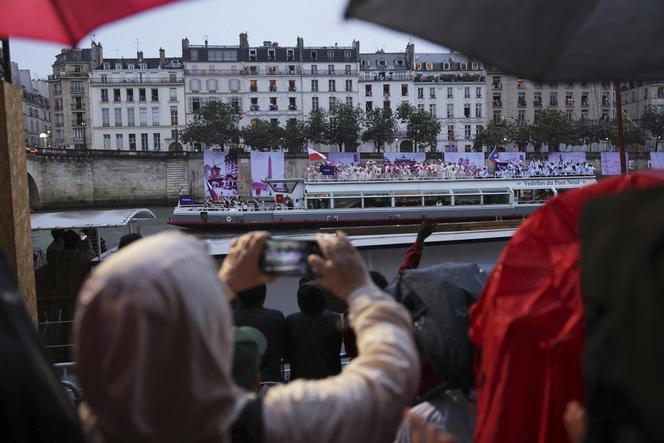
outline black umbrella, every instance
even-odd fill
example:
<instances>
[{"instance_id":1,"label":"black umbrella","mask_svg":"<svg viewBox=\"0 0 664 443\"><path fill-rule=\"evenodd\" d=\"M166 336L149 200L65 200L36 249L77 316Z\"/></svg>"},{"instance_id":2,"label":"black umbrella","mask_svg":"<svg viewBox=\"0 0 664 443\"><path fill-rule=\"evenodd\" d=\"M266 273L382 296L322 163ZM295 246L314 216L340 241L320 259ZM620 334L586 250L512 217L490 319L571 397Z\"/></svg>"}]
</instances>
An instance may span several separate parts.
<instances>
[{"instance_id":1,"label":"black umbrella","mask_svg":"<svg viewBox=\"0 0 664 443\"><path fill-rule=\"evenodd\" d=\"M622 172L626 173L622 124L622 116L618 80L651 80L664 78L664 29L664 3L660 0L527 0L350 0L345 16L363 19L427 39L459 51L522 77L544 81L590 81L609 80L616 81L616 91Z\"/></svg>"},{"instance_id":2,"label":"black umbrella","mask_svg":"<svg viewBox=\"0 0 664 443\"><path fill-rule=\"evenodd\" d=\"M402 274L398 278L387 290L409 310L415 327L417 344L422 354L442 376L447 385L452 387L467 388L472 384L472 345L468 337L468 315L471 304L475 302L479 296L486 280L486 273L475 264L445 263L427 268L409 270Z\"/></svg>"}]
</instances>

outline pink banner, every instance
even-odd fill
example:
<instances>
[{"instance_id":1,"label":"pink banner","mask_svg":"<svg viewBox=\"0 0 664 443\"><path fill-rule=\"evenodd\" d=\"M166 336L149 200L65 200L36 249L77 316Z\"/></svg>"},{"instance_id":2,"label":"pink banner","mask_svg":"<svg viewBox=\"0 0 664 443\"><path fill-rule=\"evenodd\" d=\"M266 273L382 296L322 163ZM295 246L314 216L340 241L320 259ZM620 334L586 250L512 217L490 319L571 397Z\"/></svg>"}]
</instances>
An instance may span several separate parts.
<instances>
[{"instance_id":1,"label":"pink banner","mask_svg":"<svg viewBox=\"0 0 664 443\"><path fill-rule=\"evenodd\" d=\"M333 164L337 164L345 166L351 166L360 164L360 154L356 153L336 152L330 152L327 156L329 162Z\"/></svg>"},{"instance_id":2,"label":"pink banner","mask_svg":"<svg viewBox=\"0 0 664 443\"><path fill-rule=\"evenodd\" d=\"M497 152L496 154L497 158L497 162L504 162L502 163L510 162L525 161L527 155L523 152Z\"/></svg>"},{"instance_id":3,"label":"pink banner","mask_svg":"<svg viewBox=\"0 0 664 443\"><path fill-rule=\"evenodd\" d=\"M444 152L444 158L445 162L449 162L456 163L463 165L466 169L473 170L481 168L485 166L485 161L484 154L480 152Z\"/></svg>"},{"instance_id":4,"label":"pink banner","mask_svg":"<svg viewBox=\"0 0 664 443\"><path fill-rule=\"evenodd\" d=\"M274 194L272 188L261 180L265 179L271 179L275 180L284 179L284 152L265 152L251 151L252 196L257 197L270 197Z\"/></svg>"},{"instance_id":5,"label":"pink banner","mask_svg":"<svg viewBox=\"0 0 664 443\"><path fill-rule=\"evenodd\" d=\"M550 152L548 158L549 162L557 163L560 162L564 163L569 161L574 162L581 162L586 161L586 152Z\"/></svg>"},{"instance_id":6,"label":"pink banner","mask_svg":"<svg viewBox=\"0 0 664 443\"><path fill-rule=\"evenodd\" d=\"M217 198L220 196L237 196L238 166L236 155L228 155L224 152L206 151L204 154L204 171L206 198Z\"/></svg>"},{"instance_id":7,"label":"pink banner","mask_svg":"<svg viewBox=\"0 0 664 443\"><path fill-rule=\"evenodd\" d=\"M602 175L621 175L620 158L620 152L602 152L600 161L601 167L601 171ZM625 153L625 161L627 165L629 162L629 157L628 153Z\"/></svg>"}]
</instances>

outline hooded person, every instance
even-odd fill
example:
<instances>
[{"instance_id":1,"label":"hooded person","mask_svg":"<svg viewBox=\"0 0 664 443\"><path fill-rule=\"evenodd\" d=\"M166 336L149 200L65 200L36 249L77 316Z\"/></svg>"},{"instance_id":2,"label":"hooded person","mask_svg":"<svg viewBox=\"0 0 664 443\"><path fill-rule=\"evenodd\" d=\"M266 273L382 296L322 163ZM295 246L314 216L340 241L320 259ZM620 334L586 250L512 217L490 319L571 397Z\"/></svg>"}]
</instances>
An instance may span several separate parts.
<instances>
[{"instance_id":1,"label":"hooded person","mask_svg":"<svg viewBox=\"0 0 664 443\"><path fill-rule=\"evenodd\" d=\"M202 243L190 239L181 234L161 234L131 244L100 264L82 289L75 319L75 351L78 375L85 394L82 416L86 430L98 435L103 442L136 441L174 442L179 441L228 442L227 430L242 405L243 397L232 381L233 332L230 310L215 268Z\"/></svg>"},{"instance_id":2,"label":"hooded person","mask_svg":"<svg viewBox=\"0 0 664 443\"><path fill-rule=\"evenodd\" d=\"M232 383L232 326L228 303L236 293L272 280L259 272L259 256L269 233L253 232L236 239L217 273L201 242L177 232L169 232L150 237L127 247L100 265L84 288L75 321L75 348L79 363L78 372L86 398L82 413L87 429L96 429L103 443L120 441L161 442L227 442L232 428L233 435L252 435L257 438L234 440L301 443L314 441L322 443L360 442L379 443L392 441L405 408L415 396L418 385L419 364L410 319L406 310L373 284L362 258L343 234L316 237L323 255L307 258L318 283L349 303L351 321L357 333L359 355L339 375L321 380L301 380L271 388L262 399L253 398Z\"/></svg>"}]
</instances>

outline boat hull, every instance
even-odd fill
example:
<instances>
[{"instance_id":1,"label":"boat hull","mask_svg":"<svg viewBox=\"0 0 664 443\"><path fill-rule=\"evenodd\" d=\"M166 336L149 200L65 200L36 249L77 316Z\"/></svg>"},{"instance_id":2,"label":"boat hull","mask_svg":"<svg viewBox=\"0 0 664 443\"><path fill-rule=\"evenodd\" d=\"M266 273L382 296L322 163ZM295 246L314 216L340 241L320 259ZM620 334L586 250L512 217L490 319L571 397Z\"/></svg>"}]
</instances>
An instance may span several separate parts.
<instances>
[{"instance_id":1,"label":"boat hull","mask_svg":"<svg viewBox=\"0 0 664 443\"><path fill-rule=\"evenodd\" d=\"M447 222L482 221L517 219L526 217L537 209L538 205L522 205L516 206L498 205L494 207L445 207L346 209L342 210L289 210L267 211L226 211L191 209L176 209L167 223L173 225L188 228L233 230L272 229L289 229L380 225L417 224L425 217Z\"/></svg>"}]
</instances>

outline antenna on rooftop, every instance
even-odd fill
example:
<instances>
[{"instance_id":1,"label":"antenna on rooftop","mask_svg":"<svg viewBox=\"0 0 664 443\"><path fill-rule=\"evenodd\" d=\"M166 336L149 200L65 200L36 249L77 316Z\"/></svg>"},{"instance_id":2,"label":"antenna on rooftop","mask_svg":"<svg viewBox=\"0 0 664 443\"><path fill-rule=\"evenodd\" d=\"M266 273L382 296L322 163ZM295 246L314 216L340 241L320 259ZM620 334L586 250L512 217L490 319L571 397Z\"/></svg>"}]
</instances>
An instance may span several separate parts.
<instances>
[{"instance_id":1,"label":"antenna on rooftop","mask_svg":"<svg viewBox=\"0 0 664 443\"><path fill-rule=\"evenodd\" d=\"M92 33L91 36L92 37L92 41L93 43L96 42L96 38L97 34L96 33Z\"/></svg>"},{"instance_id":2,"label":"antenna on rooftop","mask_svg":"<svg viewBox=\"0 0 664 443\"><path fill-rule=\"evenodd\" d=\"M136 50L138 53L139 49L139 38L135 37L134 36L134 40L136 41Z\"/></svg>"}]
</instances>

